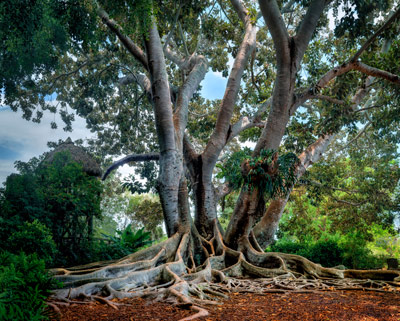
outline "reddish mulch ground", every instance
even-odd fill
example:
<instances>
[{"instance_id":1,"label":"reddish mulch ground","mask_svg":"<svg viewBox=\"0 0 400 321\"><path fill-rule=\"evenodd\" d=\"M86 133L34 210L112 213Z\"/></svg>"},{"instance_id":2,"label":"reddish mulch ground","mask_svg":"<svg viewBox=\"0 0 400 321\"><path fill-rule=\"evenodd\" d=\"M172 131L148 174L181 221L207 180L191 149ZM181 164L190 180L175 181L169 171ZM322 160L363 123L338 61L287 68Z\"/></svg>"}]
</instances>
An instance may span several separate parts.
<instances>
[{"instance_id":1,"label":"reddish mulch ground","mask_svg":"<svg viewBox=\"0 0 400 321\"><path fill-rule=\"evenodd\" d=\"M206 317L197 320L206 321L210 320L249 321L273 320L286 321L302 320L367 321L383 320L388 321L400 321L400 294L388 292L386 293L355 291L332 291L321 293L296 293L259 295L251 294L232 294L229 300L225 300L221 306L214 306L208 307L210 314ZM98 321L113 320L140 321L155 320L169 321L176 320L195 314L193 312L180 309L166 303L152 302L141 299L130 299L122 301L128 306L119 306L118 311L105 304L96 303L88 305L77 304L61 308L63 315L60 321L70 321L74 320L85 321L94 320Z\"/></svg>"}]
</instances>

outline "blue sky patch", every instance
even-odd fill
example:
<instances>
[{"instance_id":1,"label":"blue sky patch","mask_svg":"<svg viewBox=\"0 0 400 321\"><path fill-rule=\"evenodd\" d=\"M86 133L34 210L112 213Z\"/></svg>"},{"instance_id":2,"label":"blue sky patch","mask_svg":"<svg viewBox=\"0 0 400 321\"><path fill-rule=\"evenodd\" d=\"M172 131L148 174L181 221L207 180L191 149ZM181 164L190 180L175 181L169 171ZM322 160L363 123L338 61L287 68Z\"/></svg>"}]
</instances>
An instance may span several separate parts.
<instances>
[{"instance_id":1,"label":"blue sky patch","mask_svg":"<svg viewBox=\"0 0 400 321\"><path fill-rule=\"evenodd\" d=\"M225 89L227 82L227 78L223 78L219 76L212 72L208 72L205 77L205 78L201 84L202 86L201 93L203 97L211 100L216 99L222 99L225 91Z\"/></svg>"},{"instance_id":2,"label":"blue sky patch","mask_svg":"<svg viewBox=\"0 0 400 321\"><path fill-rule=\"evenodd\" d=\"M0 106L0 112L3 111L10 110L10 107L6 106Z\"/></svg>"},{"instance_id":3,"label":"blue sky patch","mask_svg":"<svg viewBox=\"0 0 400 321\"><path fill-rule=\"evenodd\" d=\"M0 144L0 160L14 161L18 159L19 155L19 153L5 145L2 145L1 141Z\"/></svg>"}]
</instances>

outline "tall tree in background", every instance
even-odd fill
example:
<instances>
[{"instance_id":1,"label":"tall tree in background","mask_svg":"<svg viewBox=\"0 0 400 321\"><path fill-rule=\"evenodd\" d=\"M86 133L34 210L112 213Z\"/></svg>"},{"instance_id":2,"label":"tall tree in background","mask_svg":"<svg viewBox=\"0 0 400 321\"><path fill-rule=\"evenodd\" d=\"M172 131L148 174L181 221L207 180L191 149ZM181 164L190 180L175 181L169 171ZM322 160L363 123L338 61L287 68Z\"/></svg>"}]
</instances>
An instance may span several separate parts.
<instances>
[{"instance_id":1,"label":"tall tree in background","mask_svg":"<svg viewBox=\"0 0 400 321\"><path fill-rule=\"evenodd\" d=\"M8 175L0 204L0 241L5 249L12 246L9 242L10 235L19 230L27 222L31 223L36 220L48 228L60 253L57 262L64 264L73 262L77 263L78 258L84 258L87 251L83 245L88 246L93 239L93 218L101 218L100 203L101 199L102 185L98 178L88 175L83 169L83 165L76 162L67 151L52 154L51 163L43 156L31 159L28 163L17 161L16 166L20 173ZM24 246L18 250L24 250Z\"/></svg>"},{"instance_id":2,"label":"tall tree in background","mask_svg":"<svg viewBox=\"0 0 400 321\"><path fill-rule=\"evenodd\" d=\"M168 293L187 303L189 291L196 292L189 281L201 276L205 278L248 275L267 276L293 271L312 276L362 276L361 272L348 273L319 267L300 257L260 252L273 235L294 183L312 163L316 163L340 130L345 127L351 140L370 128L390 144L398 143L399 47L397 18L400 14L398 4L391 1L370 2L313 0L309 1L195 1L78 1L42 1L29 3L8 1L0 5L2 43L0 59L3 99L13 110L22 109L25 116L39 122L44 110L59 111L69 130L74 111L87 119L88 127L97 132L102 151L109 154L132 153L111 166L107 172L127 162L157 160L159 165L158 190L169 238L166 242L129 257L115 264L138 261L120 268L96 266L100 270L85 274L62 270L59 278L71 286L87 280L88 284L68 291L60 291L58 295L73 297L83 293L96 293L105 287L111 296L130 296L129 291L163 274L163 281L175 280ZM233 140L248 136L258 141L250 158L241 165L242 189L227 230L223 231L217 219L217 202L229 189L229 182L219 188L213 185L213 174L220 157ZM200 84L210 67L228 76L224 97L214 103L199 96ZM123 288L117 281L92 281L94 277L126 277ZM189 184L195 204L194 223L189 212ZM334 33L329 27L328 11L337 18ZM55 93L57 104L49 103L45 98ZM227 66L229 56L233 57L232 69ZM338 19L338 7L346 15ZM139 265L144 271L132 273ZM141 281L130 276L141 274ZM366 128L357 134L359 126Z\"/></svg>"}]
</instances>

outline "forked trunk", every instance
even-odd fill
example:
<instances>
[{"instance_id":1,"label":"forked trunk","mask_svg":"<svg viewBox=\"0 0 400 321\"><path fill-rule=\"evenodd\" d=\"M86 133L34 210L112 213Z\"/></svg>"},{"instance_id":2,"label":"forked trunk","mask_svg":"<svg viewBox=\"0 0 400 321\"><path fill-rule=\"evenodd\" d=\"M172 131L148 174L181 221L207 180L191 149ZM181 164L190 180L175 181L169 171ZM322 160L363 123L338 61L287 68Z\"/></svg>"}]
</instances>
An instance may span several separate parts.
<instances>
[{"instance_id":1,"label":"forked trunk","mask_svg":"<svg viewBox=\"0 0 400 321\"><path fill-rule=\"evenodd\" d=\"M193 193L195 209L195 225L198 231L204 238L208 239L212 237L214 224L217 219L217 213L215 191L212 181L212 176L204 167L208 165L203 163L203 155L199 155L194 162L192 179Z\"/></svg>"}]
</instances>

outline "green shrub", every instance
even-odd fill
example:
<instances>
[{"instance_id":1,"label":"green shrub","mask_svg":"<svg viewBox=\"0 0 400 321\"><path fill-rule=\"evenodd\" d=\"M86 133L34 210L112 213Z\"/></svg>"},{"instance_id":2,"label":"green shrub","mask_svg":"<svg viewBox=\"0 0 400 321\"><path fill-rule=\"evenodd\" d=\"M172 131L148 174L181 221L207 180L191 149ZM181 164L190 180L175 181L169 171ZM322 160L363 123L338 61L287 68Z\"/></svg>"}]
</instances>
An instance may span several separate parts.
<instances>
[{"instance_id":1,"label":"green shrub","mask_svg":"<svg viewBox=\"0 0 400 321\"><path fill-rule=\"evenodd\" d=\"M47 266L51 265L56 255L57 251L55 242L53 240L51 232L48 228L37 220L34 220L32 223L26 222L20 227L19 231L13 233L8 239L8 246L7 250L17 254L21 251L27 254L37 253L38 257L44 260Z\"/></svg>"},{"instance_id":2,"label":"green shrub","mask_svg":"<svg viewBox=\"0 0 400 321\"><path fill-rule=\"evenodd\" d=\"M356 231L353 231L349 233L341 240L340 245L344 252L343 259L343 264L349 268L366 269L378 269L384 266L385 259L380 256L374 256L371 250L367 246L367 242L360 232Z\"/></svg>"},{"instance_id":3,"label":"green shrub","mask_svg":"<svg viewBox=\"0 0 400 321\"><path fill-rule=\"evenodd\" d=\"M306 243L301 243L297 241L289 240L288 239L278 241L267 249L269 251L286 253L299 255L305 257L311 261L322 265L326 267L332 267L337 265L342 264L343 258L343 251L336 240L330 239L320 240L316 242Z\"/></svg>"},{"instance_id":4,"label":"green shrub","mask_svg":"<svg viewBox=\"0 0 400 321\"><path fill-rule=\"evenodd\" d=\"M9 320L28 320L32 321L48 319L48 313L46 313L44 300L48 297L50 291L56 284L49 276L45 269L45 264L43 260L38 259L37 254L27 255L23 253L18 255L2 252L0 255L0 320L6 321Z\"/></svg>"},{"instance_id":5,"label":"green shrub","mask_svg":"<svg viewBox=\"0 0 400 321\"><path fill-rule=\"evenodd\" d=\"M121 231L117 231L117 236L112 236L104 235L108 240L108 242L102 241L99 243L93 245L93 255L96 256L96 260L105 260L118 259L125 256L137 251L152 244L151 233L144 231L144 227L136 231L132 227L130 223L125 229Z\"/></svg>"},{"instance_id":6,"label":"green shrub","mask_svg":"<svg viewBox=\"0 0 400 321\"><path fill-rule=\"evenodd\" d=\"M337 241L330 239L320 240L313 244L309 245L308 255L308 259L314 262L326 267L331 267L343 264L343 259L344 251L339 245Z\"/></svg>"},{"instance_id":7,"label":"green shrub","mask_svg":"<svg viewBox=\"0 0 400 321\"><path fill-rule=\"evenodd\" d=\"M307 245L302 243L297 242L292 240L284 239L283 239L274 243L274 244L267 248L267 251L274 252L279 252L283 253L294 254L306 257L310 256L309 255L308 250L309 250Z\"/></svg>"},{"instance_id":8,"label":"green shrub","mask_svg":"<svg viewBox=\"0 0 400 321\"><path fill-rule=\"evenodd\" d=\"M348 268L361 269L378 269L383 267L385 261L383 257L375 256L372 253L366 246L366 244L357 233L354 234L350 233L349 234L340 238L333 236L313 242L309 242L301 243L297 241L285 239L279 240L268 248L267 251L287 253L303 256L313 262L318 263L326 267L333 267L339 265L343 265Z\"/></svg>"}]
</instances>

